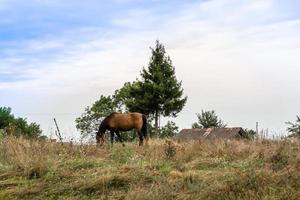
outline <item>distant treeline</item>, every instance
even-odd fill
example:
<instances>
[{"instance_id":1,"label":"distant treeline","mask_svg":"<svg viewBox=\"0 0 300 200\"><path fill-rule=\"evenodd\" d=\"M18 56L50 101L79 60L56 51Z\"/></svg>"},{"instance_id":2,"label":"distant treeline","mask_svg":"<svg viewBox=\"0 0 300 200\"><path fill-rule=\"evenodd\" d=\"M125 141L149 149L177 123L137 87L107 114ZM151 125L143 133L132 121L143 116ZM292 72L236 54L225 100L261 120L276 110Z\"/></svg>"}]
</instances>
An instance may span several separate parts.
<instances>
[{"instance_id":1,"label":"distant treeline","mask_svg":"<svg viewBox=\"0 0 300 200\"><path fill-rule=\"evenodd\" d=\"M7 107L0 107L0 137L7 136L5 135L21 136L21 135L26 137L33 138L37 138L41 137L42 129L41 131L40 125L34 122L32 123L28 123L26 118L16 117L12 114L12 112L11 108Z\"/></svg>"}]
</instances>

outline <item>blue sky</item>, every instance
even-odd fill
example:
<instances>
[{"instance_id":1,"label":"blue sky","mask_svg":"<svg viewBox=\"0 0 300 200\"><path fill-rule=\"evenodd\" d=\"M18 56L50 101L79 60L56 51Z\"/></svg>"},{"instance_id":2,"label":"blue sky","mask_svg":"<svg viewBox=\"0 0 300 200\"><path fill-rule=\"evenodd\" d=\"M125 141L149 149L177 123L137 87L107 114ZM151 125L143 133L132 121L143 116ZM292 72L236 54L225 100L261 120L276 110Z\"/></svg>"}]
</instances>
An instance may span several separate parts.
<instances>
[{"instance_id":1,"label":"blue sky","mask_svg":"<svg viewBox=\"0 0 300 200\"><path fill-rule=\"evenodd\" d=\"M93 0L85 1L73 1L69 0L59 1L38 0L22 2L23 1L12 1L2 0L0 3L0 41L1 47L0 58L16 63L12 73L8 74L0 74L0 81L3 82L20 80L21 78L28 79L20 71L26 69L26 65L39 60L50 60L62 53L70 46L89 41L96 38L103 38L123 35L129 32L145 30L158 29L161 25L160 20L166 20L176 14L176 10L194 1L150 1L128 0L102 1Z\"/></svg>"},{"instance_id":2,"label":"blue sky","mask_svg":"<svg viewBox=\"0 0 300 200\"><path fill-rule=\"evenodd\" d=\"M197 119L195 113L205 109L214 109L229 126L239 126L254 128L256 120L260 122L262 128L267 128L281 134L286 129L284 121L293 120L299 111L300 94L294 91L300 91L299 67L300 45L300 0L281 1L277 0L219 0L201 1L191 0L179 1L105 0L101 1L91 0L84 1L74 0L30 0L26 1L8 0L0 0L0 106L10 106L16 114L41 123L45 133L49 135L53 125L51 121L52 117L56 117L69 137L73 137L75 132L74 119L82 113L85 107L92 104L101 94L110 95L125 82L135 80L143 66L147 65L150 55L149 46L153 46L156 39L160 39L164 44L175 66L178 78L183 81L185 92L188 97L188 103L178 118L173 119L181 128L188 127Z\"/></svg>"}]
</instances>

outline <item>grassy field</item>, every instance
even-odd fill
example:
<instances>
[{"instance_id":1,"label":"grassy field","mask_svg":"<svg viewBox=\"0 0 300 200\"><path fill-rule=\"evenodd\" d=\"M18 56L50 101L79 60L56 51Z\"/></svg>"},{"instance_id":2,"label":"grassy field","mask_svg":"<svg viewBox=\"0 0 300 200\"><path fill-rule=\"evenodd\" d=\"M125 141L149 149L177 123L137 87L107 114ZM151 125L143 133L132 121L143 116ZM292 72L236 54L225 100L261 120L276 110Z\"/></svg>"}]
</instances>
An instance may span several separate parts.
<instances>
[{"instance_id":1,"label":"grassy field","mask_svg":"<svg viewBox=\"0 0 300 200\"><path fill-rule=\"evenodd\" d=\"M135 143L129 143L124 147L117 143L114 147L106 146L100 148L93 145L79 145L52 143L43 141L32 141L18 138L5 138L0 145L0 199L110 199L298 199L300 195L300 141L270 141L266 140L260 141L217 141L211 142L197 141L193 143L180 143L162 140L150 140L148 146L140 147Z\"/></svg>"}]
</instances>

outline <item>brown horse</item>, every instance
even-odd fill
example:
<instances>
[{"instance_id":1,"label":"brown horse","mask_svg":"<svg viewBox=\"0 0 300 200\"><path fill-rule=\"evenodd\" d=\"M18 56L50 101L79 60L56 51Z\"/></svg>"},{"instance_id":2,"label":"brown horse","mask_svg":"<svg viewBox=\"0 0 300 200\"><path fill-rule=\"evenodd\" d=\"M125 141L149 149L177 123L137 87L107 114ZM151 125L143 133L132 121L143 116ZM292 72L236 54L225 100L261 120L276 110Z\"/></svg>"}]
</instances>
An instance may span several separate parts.
<instances>
[{"instance_id":1,"label":"brown horse","mask_svg":"<svg viewBox=\"0 0 300 200\"><path fill-rule=\"evenodd\" d=\"M112 113L103 120L99 127L99 129L96 135L96 139L98 144L103 144L104 140L104 135L107 129L108 130L109 130L111 134L111 144L113 144L114 134L115 133L121 143L123 142L120 133L120 131L128 131L134 129L136 129L135 130L139 137L139 146L143 145L143 141L145 137L147 141L148 140L147 133L147 120L145 115L140 113L135 112L131 113L118 113L114 112L116 113Z\"/></svg>"}]
</instances>

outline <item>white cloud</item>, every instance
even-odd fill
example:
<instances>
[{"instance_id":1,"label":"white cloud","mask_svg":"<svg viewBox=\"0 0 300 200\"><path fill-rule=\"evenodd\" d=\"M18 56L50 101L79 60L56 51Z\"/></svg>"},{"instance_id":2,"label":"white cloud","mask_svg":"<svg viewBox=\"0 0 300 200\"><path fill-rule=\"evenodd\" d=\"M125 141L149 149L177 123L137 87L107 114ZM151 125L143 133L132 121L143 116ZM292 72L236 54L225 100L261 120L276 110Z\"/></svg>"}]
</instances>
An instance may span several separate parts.
<instances>
[{"instance_id":1,"label":"white cloud","mask_svg":"<svg viewBox=\"0 0 300 200\"><path fill-rule=\"evenodd\" d=\"M254 128L255 122L259 121L266 127L271 127L275 129L283 129L285 121L290 120L300 108L298 104L300 97L295 91L300 90L298 56L300 41L299 33L300 21L296 19L292 20L285 19L285 15L274 8L275 1L224 1L218 0L186 6L171 18L165 18L158 15L151 17L151 11L140 10L129 11L128 16L124 16L124 20L112 20L117 26L135 28L123 32L122 27L108 36L100 36L101 30L94 27L88 31L89 35L80 40L66 39L67 33L63 38L32 41L25 45L22 51L32 53L54 49L58 49L58 53L54 57L48 58L20 57L16 54L6 60L0 69L4 69L11 73L19 72L16 66L23 62L27 66L24 75L33 79L9 83L0 83L0 90L11 90L17 93L21 90L29 91L27 95L44 100L43 106L30 105L25 112L32 112L28 109L37 110L47 105L47 110L56 113L81 113L84 107L91 104L101 94L110 94L126 81L133 81L138 75L142 67L148 64L150 53L148 46L154 45L154 40L158 38L163 42L175 65L178 78L183 81L183 85L188 96L188 103L181 115L175 121L182 127L189 127L196 119L195 113L205 109L215 109L230 126L244 126ZM75 127L71 118L63 121L69 126ZM159 23L159 28L155 29L144 24ZM95 32L95 36L90 35Z\"/></svg>"}]
</instances>

